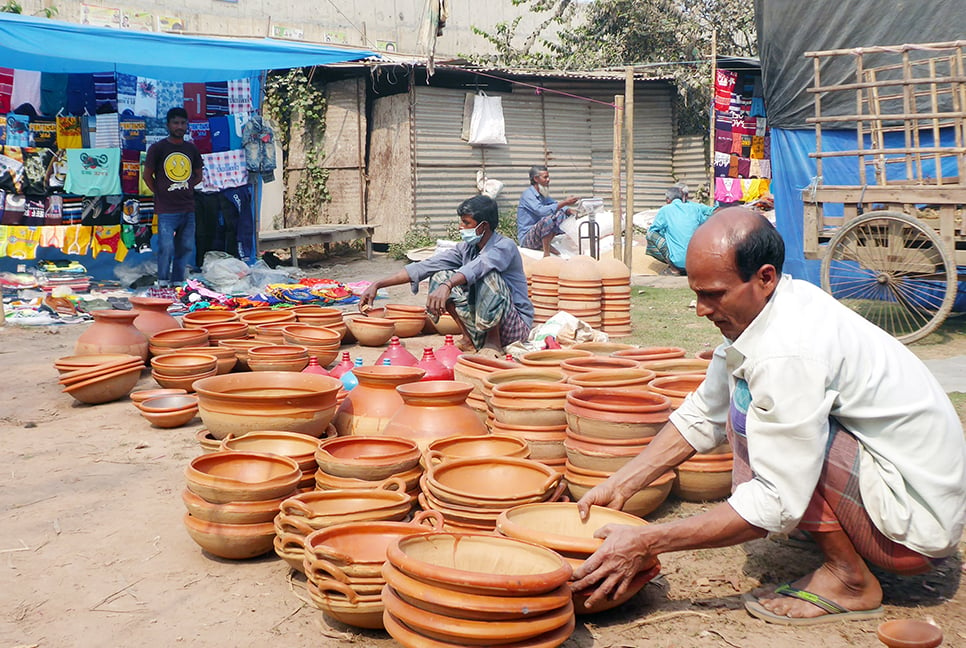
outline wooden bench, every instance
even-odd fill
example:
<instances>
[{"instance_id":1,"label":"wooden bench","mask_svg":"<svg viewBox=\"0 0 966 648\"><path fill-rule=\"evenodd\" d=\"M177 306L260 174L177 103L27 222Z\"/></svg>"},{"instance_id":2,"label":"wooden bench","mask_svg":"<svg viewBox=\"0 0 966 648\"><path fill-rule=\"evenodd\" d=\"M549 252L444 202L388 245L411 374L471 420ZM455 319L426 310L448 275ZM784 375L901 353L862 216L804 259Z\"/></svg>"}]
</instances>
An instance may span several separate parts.
<instances>
[{"instance_id":1,"label":"wooden bench","mask_svg":"<svg viewBox=\"0 0 966 648\"><path fill-rule=\"evenodd\" d=\"M301 245L312 245L351 241L365 239L365 247L367 259L372 259L372 238L375 227L364 225L338 225L334 224L297 227L259 232L259 248L289 248L293 266L298 267L297 247Z\"/></svg>"}]
</instances>

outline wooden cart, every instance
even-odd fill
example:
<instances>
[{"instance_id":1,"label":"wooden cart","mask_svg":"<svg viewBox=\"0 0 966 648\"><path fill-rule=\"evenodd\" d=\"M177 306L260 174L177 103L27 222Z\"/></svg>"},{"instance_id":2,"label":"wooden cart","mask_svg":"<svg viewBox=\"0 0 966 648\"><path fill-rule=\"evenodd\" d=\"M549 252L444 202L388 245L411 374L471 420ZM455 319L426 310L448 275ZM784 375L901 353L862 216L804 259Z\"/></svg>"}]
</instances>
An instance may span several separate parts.
<instances>
[{"instance_id":1,"label":"wooden cart","mask_svg":"<svg viewBox=\"0 0 966 648\"><path fill-rule=\"evenodd\" d=\"M816 179L804 192L804 250L806 258L822 259L821 280L825 290L906 344L932 333L952 311L960 279L966 279L957 266L966 266L966 84L965 40L954 42L807 52L814 65L814 97L816 142ZM850 150L823 150L823 128L855 128L856 146ZM823 184L823 168L844 164L855 172L859 184L846 186ZM854 114L825 116L821 106L835 93L849 93L849 104L854 96ZM833 60L846 63L853 72L843 82L824 85L820 76Z\"/></svg>"}]
</instances>

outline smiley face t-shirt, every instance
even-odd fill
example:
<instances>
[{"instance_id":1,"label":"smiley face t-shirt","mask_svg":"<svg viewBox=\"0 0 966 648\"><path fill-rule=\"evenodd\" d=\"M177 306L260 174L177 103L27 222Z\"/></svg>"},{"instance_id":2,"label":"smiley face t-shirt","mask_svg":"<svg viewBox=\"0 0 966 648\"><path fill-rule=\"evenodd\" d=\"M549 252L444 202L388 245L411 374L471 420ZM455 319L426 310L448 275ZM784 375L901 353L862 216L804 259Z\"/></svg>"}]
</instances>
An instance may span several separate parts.
<instances>
[{"instance_id":1,"label":"smiley face t-shirt","mask_svg":"<svg viewBox=\"0 0 966 648\"><path fill-rule=\"evenodd\" d=\"M156 212L161 213L194 212L194 194L191 179L194 170L202 168L203 163L202 158L196 147L191 142L172 143L166 138L155 143L148 150L145 162L146 169L154 168Z\"/></svg>"}]
</instances>

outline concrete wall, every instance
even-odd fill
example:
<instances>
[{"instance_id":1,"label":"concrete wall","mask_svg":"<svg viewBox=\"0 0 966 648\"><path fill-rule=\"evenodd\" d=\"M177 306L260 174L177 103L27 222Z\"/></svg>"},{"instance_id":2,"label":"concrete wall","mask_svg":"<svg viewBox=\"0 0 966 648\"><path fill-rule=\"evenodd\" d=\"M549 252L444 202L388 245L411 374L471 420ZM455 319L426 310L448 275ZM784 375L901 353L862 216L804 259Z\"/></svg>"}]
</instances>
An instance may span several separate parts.
<instances>
[{"instance_id":1,"label":"concrete wall","mask_svg":"<svg viewBox=\"0 0 966 648\"><path fill-rule=\"evenodd\" d=\"M110 9L116 9L121 16L127 15L130 22L160 32L172 24L164 18L180 19L187 33L241 36L277 36L316 42L331 42L362 46L377 50L414 54L426 54L425 37L420 38L428 29L427 0L358 0L348 3L343 0L97 0L85 3L75 0L21 0L25 14L35 14L47 5L57 7L57 19L72 22L89 22L99 24L113 19ZM492 33L497 23L510 21L523 13L518 33L525 34L541 23L547 14L535 15L507 0L480 2L476 0L449 0L449 19L443 34L437 41L436 54L441 58L472 54L488 53L492 50L484 39L472 33L473 26Z\"/></svg>"}]
</instances>

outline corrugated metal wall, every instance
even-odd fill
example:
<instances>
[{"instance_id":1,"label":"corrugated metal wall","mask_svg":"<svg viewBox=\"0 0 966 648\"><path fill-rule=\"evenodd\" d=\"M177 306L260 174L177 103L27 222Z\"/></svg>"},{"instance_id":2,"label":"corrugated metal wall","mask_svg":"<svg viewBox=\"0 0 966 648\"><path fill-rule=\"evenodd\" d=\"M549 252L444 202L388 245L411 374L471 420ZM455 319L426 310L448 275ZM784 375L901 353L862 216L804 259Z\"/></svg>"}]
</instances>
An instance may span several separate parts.
<instances>
[{"instance_id":1,"label":"corrugated metal wall","mask_svg":"<svg viewBox=\"0 0 966 648\"><path fill-rule=\"evenodd\" d=\"M709 193L709 165L706 141L706 137L702 135L678 136L675 141L673 161L675 178L688 184L691 195L696 199Z\"/></svg>"}]
</instances>

